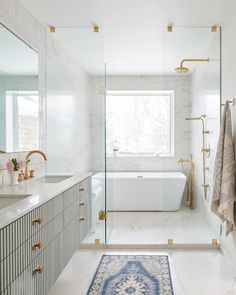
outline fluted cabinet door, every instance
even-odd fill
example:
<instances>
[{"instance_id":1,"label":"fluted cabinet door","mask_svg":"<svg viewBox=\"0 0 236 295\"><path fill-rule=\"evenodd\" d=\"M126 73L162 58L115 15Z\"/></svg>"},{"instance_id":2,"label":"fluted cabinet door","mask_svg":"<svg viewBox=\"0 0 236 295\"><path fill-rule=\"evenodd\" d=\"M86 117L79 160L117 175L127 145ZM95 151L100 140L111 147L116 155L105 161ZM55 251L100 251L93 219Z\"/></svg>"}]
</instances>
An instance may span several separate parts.
<instances>
[{"instance_id":1,"label":"fluted cabinet door","mask_svg":"<svg viewBox=\"0 0 236 295\"><path fill-rule=\"evenodd\" d=\"M77 250L81 242L87 234L90 228L91 208L91 179L86 179L35 209L0 230L0 295L47 295L50 289L66 265Z\"/></svg>"}]
</instances>

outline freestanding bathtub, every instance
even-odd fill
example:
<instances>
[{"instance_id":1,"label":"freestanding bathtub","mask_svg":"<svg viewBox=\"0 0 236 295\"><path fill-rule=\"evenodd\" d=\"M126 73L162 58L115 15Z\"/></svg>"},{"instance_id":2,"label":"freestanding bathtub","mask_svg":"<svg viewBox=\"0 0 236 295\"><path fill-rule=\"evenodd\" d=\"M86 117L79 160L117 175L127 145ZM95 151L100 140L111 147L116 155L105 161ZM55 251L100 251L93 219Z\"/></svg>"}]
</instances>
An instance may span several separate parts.
<instances>
[{"instance_id":1,"label":"freestanding bathtub","mask_svg":"<svg viewBox=\"0 0 236 295\"><path fill-rule=\"evenodd\" d=\"M176 211L180 209L181 202L186 182L186 176L180 172L107 172L107 211Z\"/></svg>"}]
</instances>

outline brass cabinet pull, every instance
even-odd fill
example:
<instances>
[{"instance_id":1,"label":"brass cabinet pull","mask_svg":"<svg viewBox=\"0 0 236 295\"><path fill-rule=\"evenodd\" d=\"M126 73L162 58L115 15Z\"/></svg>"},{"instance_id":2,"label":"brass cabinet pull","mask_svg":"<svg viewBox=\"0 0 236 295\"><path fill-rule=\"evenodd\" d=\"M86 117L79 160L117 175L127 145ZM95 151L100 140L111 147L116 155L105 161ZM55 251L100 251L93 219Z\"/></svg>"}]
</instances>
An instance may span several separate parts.
<instances>
[{"instance_id":1,"label":"brass cabinet pull","mask_svg":"<svg viewBox=\"0 0 236 295\"><path fill-rule=\"evenodd\" d=\"M37 265L33 270L33 272L32 270L33 275L37 273L42 273L43 271L43 267L39 265Z\"/></svg>"},{"instance_id":2,"label":"brass cabinet pull","mask_svg":"<svg viewBox=\"0 0 236 295\"><path fill-rule=\"evenodd\" d=\"M42 241L39 241L35 242L32 246L32 250L34 250L38 248L39 249L40 249L44 246L43 245Z\"/></svg>"},{"instance_id":3,"label":"brass cabinet pull","mask_svg":"<svg viewBox=\"0 0 236 295\"><path fill-rule=\"evenodd\" d=\"M86 190L84 188L80 188L79 191L80 192L84 192Z\"/></svg>"},{"instance_id":4,"label":"brass cabinet pull","mask_svg":"<svg viewBox=\"0 0 236 295\"><path fill-rule=\"evenodd\" d=\"M84 216L83 218L82 216L79 220L79 222L84 222L85 220Z\"/></svg>"},{"instance_id":5,"label":"brass cabinet pull","mask_svg":"<svg viewBox=\"0 0 236 295\"><path fill-rule=\"evenodd\" d=\"M86 205L84 204L86 203L83 202L79 203L80 208L81 207L84 207Z\"/></svg>"},{"instance_id":6,"label":"brass cabinet pull","mask_svg":"<svg viewBox=\"0 0 236 295\"><path fill-rule=\"evenodd\" d=\"M42 224L43 221L42 218L37 218L32 220L32 225L41 224Z\"/></svg>"}]
</instances>

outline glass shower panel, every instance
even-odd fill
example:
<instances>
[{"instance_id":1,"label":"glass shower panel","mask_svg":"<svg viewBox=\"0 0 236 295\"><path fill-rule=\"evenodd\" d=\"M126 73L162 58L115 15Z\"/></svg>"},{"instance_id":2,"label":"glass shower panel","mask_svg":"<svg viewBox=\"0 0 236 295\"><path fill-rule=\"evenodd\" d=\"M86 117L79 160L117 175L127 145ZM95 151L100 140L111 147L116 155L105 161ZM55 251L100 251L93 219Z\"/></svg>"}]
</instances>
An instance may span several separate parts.
<instances>
[{"instance_id":1,"label":"glass shower panel","mask_svg":"<svg viewBox=\"0 0 236 295\"><path fill-rule=\"evenodd\" d=\"M88 171L94 172L91 178L91 195L85 195L85 206L80 208L83 216L85 220L81 226L81 242L99 244L105 243L105 183L106 179L105 174L105 75L104 52L104 40L102 27L98 31L91 27L85 28L73 27L68 28L56 28L56 32L47 34L47 103L48 112L47 117L48 132L47 136L48 156L48 171L69 171L74 173Z\"/></svg>"},{"instance_id":2,"label":"glass shower panel","mask_svg":"<svg viewBox=\"0 0 236 295\"><path fill-rule=\"evenodd\" d=\"M221 32L220 27L215 31L208 27L174 27L171 33L165 27L163 34L163 89L173 91L174 95L174 156L168 160L169 165L168 170L179 172L178 178L185 174L187 178L185 189L181 202L180 209L175 212L162 212L163 216L169 218L163 229L165 239L173 239L174 244L210 244L220 240L220 221L210 210L213 188L213 179L215 155L220 127L221 78L221 63L220 44ZM172 203L178 196L178 179L173 180ZM168 195L165 187L163 188L163 197ZM174 189L174 181L177 185Z\"/></svg>"}]
</instances>

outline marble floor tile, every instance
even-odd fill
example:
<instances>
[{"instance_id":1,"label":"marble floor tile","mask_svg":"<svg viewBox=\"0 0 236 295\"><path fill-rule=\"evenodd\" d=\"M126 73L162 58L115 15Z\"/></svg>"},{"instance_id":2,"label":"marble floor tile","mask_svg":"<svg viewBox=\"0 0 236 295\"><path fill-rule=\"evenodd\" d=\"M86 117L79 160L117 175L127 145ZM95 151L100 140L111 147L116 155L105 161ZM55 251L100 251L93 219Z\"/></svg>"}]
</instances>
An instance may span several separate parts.
<instances>
[{"instance_id":1,"label":"marble floor tile","mask_svg":"<svg viewBox=\"0 0 236 295\"><path fill-rule=\"evenodd\" d=\"M183 244L210 244L212 239L219 239L219 232L215 233L208 224L202 215L196 210L191 210L188 208L182 207L180 211L174 212L118 212L108 213L107 226L108 231L107 236L107 240L108 244L166 244L168 239L174 239L174 243ZM104 223L97 223L96 231L88 234L83 243L94 243L94 239L99 238L103 243L105 235Z\"/></svg>"},{"instance_id":2,"label":"marble floor tile","mask_svg":"<svg viewBox=\"0 0 236 295\"><path fill-rule=\"evenodd\" d=\"M50 291L49 295L86 295L89 286L98 264L103 254L153 254L151 255L165 254L169 255L171 273L174 291L174 295L232 295L236 294L236 270L227 258L222 254L221 250L216 249L212 250L178 250L156 251L144 251L106 250L89 250L85 249L76 252L67 266Z\"/></svg>"}]
</instances>

